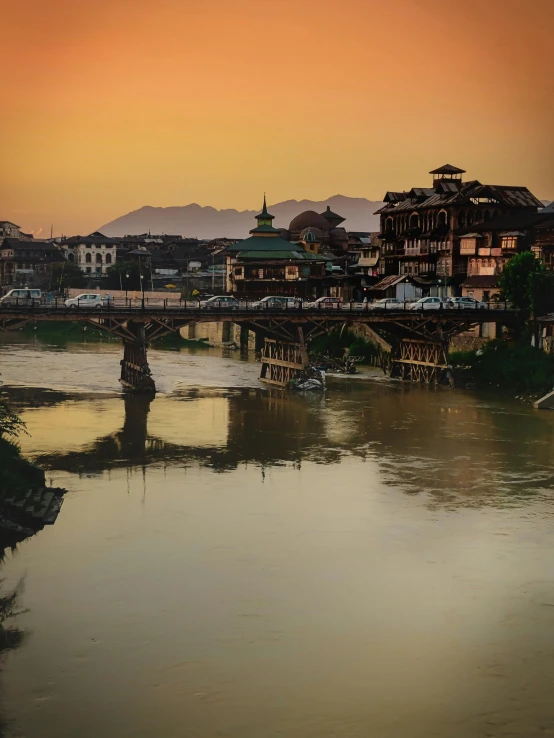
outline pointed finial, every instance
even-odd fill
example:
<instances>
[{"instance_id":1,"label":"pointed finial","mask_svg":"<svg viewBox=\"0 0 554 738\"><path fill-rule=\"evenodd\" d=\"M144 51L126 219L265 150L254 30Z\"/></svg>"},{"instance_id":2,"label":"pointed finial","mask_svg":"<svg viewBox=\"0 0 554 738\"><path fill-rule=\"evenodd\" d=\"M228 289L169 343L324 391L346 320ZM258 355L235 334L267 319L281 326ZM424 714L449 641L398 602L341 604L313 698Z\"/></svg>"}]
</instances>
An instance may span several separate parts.
<instances>
[{"instance_id":1,"label":"pointed finial","mask_svg":"<svg viewBox=\"0 0 554 738\"><path fill-rule=\"evenodd\" d=\"M263 210L262 211L264 214L267 213L266 197L266 193L264 192Z\"/></svg>"}]
</instances>

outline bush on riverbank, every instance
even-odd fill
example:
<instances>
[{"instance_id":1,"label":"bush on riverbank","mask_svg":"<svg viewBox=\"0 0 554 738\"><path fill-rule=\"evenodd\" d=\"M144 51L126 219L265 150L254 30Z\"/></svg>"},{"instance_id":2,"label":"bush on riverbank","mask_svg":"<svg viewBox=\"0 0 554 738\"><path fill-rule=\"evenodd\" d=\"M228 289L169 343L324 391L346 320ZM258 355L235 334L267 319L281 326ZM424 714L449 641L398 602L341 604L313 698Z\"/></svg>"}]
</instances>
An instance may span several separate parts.
<instances>
[{"instance_id":1,"label":"bush on riverbank","mask_svg":"<svg viewBox=\"0 0 554 738\"><path fill-rule=\"evenodd\" d=\"M364 363L370 363L374 358L380 354L380 347L373 342L359 335L348 329L338 329L326 334L325 334L313 340L309 346L309 351L310 355L317 356L325 355L334 358L342 358L346 355L362 357Z\"/></svg>"},{"instance_id":2,"label":"bush on riverbank","mask_svg":"<svg viewBox=\"0 0 554 738\"><path fill-rule=\"evenodd\" d=\"M469 370L472 379L478 387L495 387L511 394L539 395L549 392L554 387L554 358L533 347L527 341L509 342L498 339L485 344L480 350L454 352L450 354L450 362L454 368L464 368Z\"/></svg>"},{"instance_id":3,"label":"bush on riverbank","mask_svg":"<svg viewBox=\"0 0 554 738\"><path fill-rule=\"evenodd\" d=\"M25 426L18 416L9 409L5 401L0 397L0 500L4 494L16 492L32 486L44 484L44 472L40 469L23 458L16 440L21 433L25 433Z\"/></svg>"}]
</instances>

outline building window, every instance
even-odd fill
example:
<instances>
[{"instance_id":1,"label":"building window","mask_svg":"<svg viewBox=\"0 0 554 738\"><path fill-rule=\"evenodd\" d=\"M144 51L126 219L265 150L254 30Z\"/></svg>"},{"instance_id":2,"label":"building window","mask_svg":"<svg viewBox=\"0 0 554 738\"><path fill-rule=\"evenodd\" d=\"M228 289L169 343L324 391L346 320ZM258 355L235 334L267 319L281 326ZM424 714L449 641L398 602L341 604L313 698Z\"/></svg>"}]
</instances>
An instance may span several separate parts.
<instances>
[{"instance_id":1,"label":"building window","mask_svg":"<svg viewBox=\"0 0 554 738\"><path fill-rule=\"evenodd\" d=\"M102 272L102 268L101 266L97 266L96 269L96 273L100 273Z\"/></svg>"},{"instance_id":2,"label":"building window","mask_svg":"<svg viewBox=\"0 0 554 738\"><path fill-rule=\"evenodd\" d=\"M74 255L73 253L69 253L68 255L68 259L70 262L74 262Z\"/></svg>"},{"instance_id":3,"label":"building window","mask_svg":"<svg viewBox=\"0 0 554 738\"><path fill-rule=\"evenodd\" d=\"M91 267L86 267L86 273L89 274L91 273Z\"/></svg>"},{"instance_id":4,"label":"building window","mask_svg":"<svg viewBox=\"0 0 554 738\"><path fill-rule=\"evenodd\" d=\"M106 264L111 264L112 262L112 256L109 252L108 254L106 254L105 260Z\"/></svg>"},{"instance_id":5,"label":"building window","mask_svg":"<svg viewBox=\"0 0 554 738\"><path fill-rule=\"evenodd\" d=\"M517 245L517 236L504 236L502 239L502 249L511 250L516 249Z\"/></svg>"},{"instance_id":6,"label":"building window","mask_svg":"<svg viewBox=\"0 0 554 738\"><path fill-rule=\"evenodd\" d=\"M96 262L97 264L101 264L102 262L102 254L100 253L96 253Z\"/></svg>"},{"instance_id":7,"label":"building window","mask_svg":"<svg viewBox=\"0 0 554 738\"><path fill-rule=\"evenodd\" d=\"M91 255L90 253L86 253L85 258L85 262L88 264L92 263L91 262Z\"/></svg>"}]
</instances>

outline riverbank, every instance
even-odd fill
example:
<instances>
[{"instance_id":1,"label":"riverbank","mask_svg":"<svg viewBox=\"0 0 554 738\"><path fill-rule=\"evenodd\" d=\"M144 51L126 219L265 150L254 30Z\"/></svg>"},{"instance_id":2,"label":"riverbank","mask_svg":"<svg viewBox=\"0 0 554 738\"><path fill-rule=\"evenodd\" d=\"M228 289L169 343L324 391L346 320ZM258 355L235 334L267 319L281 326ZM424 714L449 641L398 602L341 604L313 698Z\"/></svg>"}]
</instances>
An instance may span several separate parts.
<instances>
[{"instance_id":1,"label":"riverbank","mask_svg":"<svg viewBox=\"0 0 554 738\"><path fill-rule=\"evenodd\" d=\"M25 426L16 414L12 412L4 401L0 399L0 503L0 551L35 533L47 524L52 524L56 519L61 507L64 490L47 488L44 470L24 458L16 441L18 435L25 432Z\"/></svg>"},{"instance_id":2,"label":"riverbank","mask_svg":"<svg viewBox=\"0 0 554 738\"><path fill-rule=\"evenodd\" d=\"M473 351L459 351L451 353L449 359L459 383L468 388L493 388L501 393L531 401L551 391L554 386L554 358L533 347L526 341L512 342L496 339L487 343L480 349Z\"/></svg>"}]
</instances>

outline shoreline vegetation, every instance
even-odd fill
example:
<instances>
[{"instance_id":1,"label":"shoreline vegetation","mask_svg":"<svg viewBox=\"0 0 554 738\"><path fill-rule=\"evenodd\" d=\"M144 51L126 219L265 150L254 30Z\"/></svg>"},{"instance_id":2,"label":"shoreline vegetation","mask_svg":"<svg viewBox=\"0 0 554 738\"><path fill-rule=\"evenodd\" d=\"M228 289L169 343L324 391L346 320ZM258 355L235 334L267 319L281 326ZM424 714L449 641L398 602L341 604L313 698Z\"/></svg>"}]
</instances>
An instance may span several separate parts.
<instances>
[{"instance_id":1,"label":"shoreline vegetation","mask_svg":"<svg viewBox=\"0 0 554 738\"><path fill-rule=\"evenodd\" d=\"M450 354L449 359L455 374L467 388L492 389L523 399L535 399L551 391L554 385L554 357L531 345L529 336L515 341L496 339L490 341L481 348L473 351L455 351Z\"/></svg>"}]
</instances>

